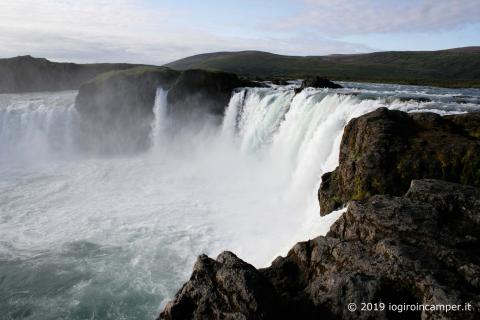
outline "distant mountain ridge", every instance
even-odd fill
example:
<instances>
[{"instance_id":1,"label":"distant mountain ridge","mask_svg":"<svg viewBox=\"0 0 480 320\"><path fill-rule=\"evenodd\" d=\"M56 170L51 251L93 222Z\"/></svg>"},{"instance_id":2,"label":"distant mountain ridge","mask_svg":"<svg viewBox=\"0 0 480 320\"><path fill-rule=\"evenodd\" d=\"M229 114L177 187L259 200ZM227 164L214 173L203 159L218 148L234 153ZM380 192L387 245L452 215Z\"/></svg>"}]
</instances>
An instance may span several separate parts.
<instances>
[{"instance_id":1,"label":"distant mountain ridge","mask_svg":"<svg viewBox=\"0 0 480 320\"><path fill-rule=\"evenodd\" d=\"M304 78L318 75L335 80L413 84L432 85L455 87L480 87L480 46L431 51L392 51L361 54L338 54L323 56L288 56L259 51L221 52L209 53L192 56L169 63L164 66L179 70L192 69L201 69L225 71L248 77L271 78Z\"/></svg>"},{"instance_id":2,"label":"distant mountain ridge","mask_svg":"<svg viewBox=\"0 0 480 320\"><path fill-rule=\"evenodd\" d=\"M320 76L334 80L429 85L449 87L480 87L480 46L433 51L395 51L360 54L338 54L323 56L288 56L259 51L221 52L206 53L185 58L164 65L176 70L199 69L228 72L252 79L294 79ZM84 83L106 72L122 70L144 65L120 63L104 63L90 64L60 63L30 56L20 56L15 58L0 59L0 93L16 93L42 91L76 90Z\"/></svg>"},{"instance_id":3,"label":"distant mountain ridge","mask_svg":"<svg viewBox=\"0 0 480 320\"><path fill-rule=\"evenodd\" d=\"M36 58L28 55L11 58L0 59L0 93L14 93L44 91L74 90L79 88L81 84L93 78L102 73L115 70L122 70L134 67L137 65L127 64L117 64L113 63L91 64L59 63L53 62L43 58Z\"/></svg>"}]
</instances>

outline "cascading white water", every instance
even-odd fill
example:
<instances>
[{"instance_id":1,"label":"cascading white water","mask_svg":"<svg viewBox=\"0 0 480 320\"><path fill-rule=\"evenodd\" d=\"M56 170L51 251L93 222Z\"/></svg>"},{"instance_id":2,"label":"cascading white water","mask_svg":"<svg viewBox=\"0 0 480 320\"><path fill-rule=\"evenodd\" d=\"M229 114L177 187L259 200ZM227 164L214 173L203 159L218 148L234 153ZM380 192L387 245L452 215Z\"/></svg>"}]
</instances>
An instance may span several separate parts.
<instances>
[{"instance_id":1,"label":"cascading white water","mask_svg":"<svg viewBox=\"0 0 480 320\"><path fill-rule=\"evenodd\" d=\"M0 95L0 158L21 159L35 159L44 158L56 152L63 152L68 153L73 151L73 136L78 127L78 116L74 107L75 91L54 94L44 93L32 95L28 94L18 95Z\"/></svg>"},{"instance_id":2,"label":"cascading white water","mask_svg":"<svg viewBox=\"0 0 480 320\"><path fill-rule=\"evenodd\" d=\"M241 141L240 146L243 151L254 153L263 145L268 144L271 140L273 133L277 130L281 123L285 114L288 110L294 94L293 90L276 90L265 89L256 91L243 90L234 94L226 111L224 122L222 127L224 133L233 134L234 137L237 130Z\"/></svg>"},{"instance_id":3,"label":"cascading white water","mask_svg":"<svg viewBox=\"0 0 480 320\"><path fill-rule=\"evenodd\" d=\"M151 135L152 145L154 148L158 146L165 136L165 132L168 128L167 127L167 97L168 91L162 88L158 88L156 92L155 102L154 105L153 110L155 117L154 121L152 122L152 126Z\"/></svg>"},{"instance_id":4,"label":"cascading white water","mask_svg":"<svg viewBox=\"0 0 480 320\"><path fill-rule=\"evenodd\" d=\"M128 157L80 157L70 142L81 130L73 104L75 93L0 95L0 216L0 309L6 317L27 319L154 318L165 303L188 277L196 256L204 252L214 257L223 250L230 250L257 266L266 266L278 254L284 254L294 243L326 232L329 226L341 213L332 214L320 219L316 194L322 174L334 168L338 162L338 152L343 128L349 120L382 106L407 111L434 111L442 114L478 110L479 91L346 84L348 88L339 90L307 89L295 95L292 87L254 88L239 90L232 95L221 127L184 128L175 136L166 134L171 122L166 113L166 91L157 90L151 136L153 144L151 151ZM431 103L406 100L396 93L431 98ZM473 102L456 103L456 95ZM30 162L18 164L18 158L29 158ZM66 153L71 157L58 157Z\"/></svg>"}]
</instances>

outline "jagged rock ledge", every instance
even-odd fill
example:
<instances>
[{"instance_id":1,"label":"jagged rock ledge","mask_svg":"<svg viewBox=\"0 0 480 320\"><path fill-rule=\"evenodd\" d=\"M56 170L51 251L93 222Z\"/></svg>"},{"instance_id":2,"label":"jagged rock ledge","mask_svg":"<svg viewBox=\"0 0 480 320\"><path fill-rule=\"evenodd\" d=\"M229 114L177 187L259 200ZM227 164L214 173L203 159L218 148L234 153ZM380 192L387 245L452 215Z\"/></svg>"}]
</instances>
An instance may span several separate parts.
<instances>
[{"instance_id":1,"label":"jagged rock ledge","mask_svg":"<svg viewBox=\"0 0 480 320\"><path fill-rule=\"evenodd\" d=\"M480 192L476 187L424 177L433 177L478 185L480 166L478 162L479 134L479 114L472 114L443 117L431 114L407 114L402 112L380 109L351 121L345 130L341 148L340 165L334 172L345 171L341 184L333 184L326 175L327 184L322 184L324 201L331 203L330 197L343 196L340 200L334 199L338 205L349 203L347 211L331 228L327 235L296 244L286 257L278 257L270 267L258 270L229 252L222 253L214 260L203 255L198 258L191 277L162 312L158 319L478 319L480 315ZM440 311L395 311L388 308L389 304L471 305L471 309L447 313ZM361 197L355 197L356 193L341 193L350 184L361 184L363 179L370 181ZM362 303L384 303L387 308L382 311L361 311ZM348 309L348 303L356 303L357 309L353 312ZM384 186L377 189L371 186Z\"/></svg>"}]
</instances>

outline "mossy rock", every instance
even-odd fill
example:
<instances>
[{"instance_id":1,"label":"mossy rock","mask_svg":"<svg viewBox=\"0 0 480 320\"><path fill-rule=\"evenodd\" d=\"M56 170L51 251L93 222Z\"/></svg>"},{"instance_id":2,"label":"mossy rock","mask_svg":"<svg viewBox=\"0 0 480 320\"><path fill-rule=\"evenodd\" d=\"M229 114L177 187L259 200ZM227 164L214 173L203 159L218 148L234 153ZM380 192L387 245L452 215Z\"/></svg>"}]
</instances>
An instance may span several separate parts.
<instances>
[{"instance_id":1,"label":"mossy rock","mask_svg":"<svg viewBox=\"0 0 480 320\"><path fill-rule=\"evenodd\" d=\"M341 143L339 165L334 172L325 174L322 178L322 184L319 191L319 198L322 216L344 205L351 200L362 200L376 194L402 195L406 192L412 179L432 178L476 186L480 186L480 140L479 136L480 120L480 113L453 115L443 117L432 113L407 113L381 108L355 119L346 126Z\"/></svg>"}]
</instances>

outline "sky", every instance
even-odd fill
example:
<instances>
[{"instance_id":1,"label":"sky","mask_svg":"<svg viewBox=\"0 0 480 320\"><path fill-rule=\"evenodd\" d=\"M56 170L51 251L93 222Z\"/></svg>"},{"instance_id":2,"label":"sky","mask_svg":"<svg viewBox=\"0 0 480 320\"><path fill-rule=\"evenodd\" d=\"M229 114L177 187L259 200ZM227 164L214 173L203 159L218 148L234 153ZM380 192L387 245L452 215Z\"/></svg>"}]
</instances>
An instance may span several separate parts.
<instances>
[{"instance_id":1,"label":"sky","mask_svg":"<svg viewBox=\"0 0 480 320\"><path fill-rule=\"evenodd\" d=\"M338 53L358 53L393 50L436 50L449 48L480 45L480 0L255 0L114 0L0 0L0 57L4 58L27 54L37 57L45 57L53 61L92 62L123 62L155 64L159 65L198 53L221 51L259 50L291 55L322 55Z\"/></svg>"}]
</instances>

